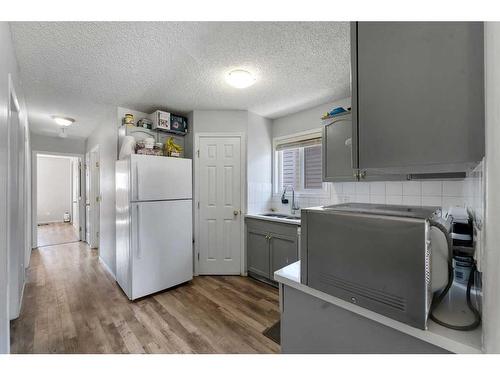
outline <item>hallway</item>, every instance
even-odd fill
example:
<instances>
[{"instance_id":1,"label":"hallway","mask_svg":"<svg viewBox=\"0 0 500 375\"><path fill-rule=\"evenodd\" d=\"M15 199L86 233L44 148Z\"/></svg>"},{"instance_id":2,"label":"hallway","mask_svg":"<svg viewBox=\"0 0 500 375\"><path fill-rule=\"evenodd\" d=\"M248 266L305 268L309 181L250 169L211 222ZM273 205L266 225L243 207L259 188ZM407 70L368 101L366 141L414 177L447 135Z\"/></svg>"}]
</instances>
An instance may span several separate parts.
<instances>
[{"instance_id":1,"label":"hallway","mask_svg":"<svg viewBox=\"0 0 500 375\"><path fill-rule=\"evenodd\" d=\"M91 250L82 242L43 247L33 251L28 274L23 304L20 317L11 323L11 353L278 353L280 347L261 333L279 319L278 293L276 289L248 278L236 276L224 277L198 276L192 281L174 289L141 299L133 303L129 301L98 259L97 250Z\"/></svg>"},{"instance_id":2,"label":"hallway","mask_svg":"<svg viewBox=\"0 0 500 375\"><path fill-rule=\"evenodd\" d=\"M75 242L79 241L78 235L75 229L71 223L64 223L54 223L38 225L37 230L37 241L38 247Z\"/></svg>"}]
</instances>

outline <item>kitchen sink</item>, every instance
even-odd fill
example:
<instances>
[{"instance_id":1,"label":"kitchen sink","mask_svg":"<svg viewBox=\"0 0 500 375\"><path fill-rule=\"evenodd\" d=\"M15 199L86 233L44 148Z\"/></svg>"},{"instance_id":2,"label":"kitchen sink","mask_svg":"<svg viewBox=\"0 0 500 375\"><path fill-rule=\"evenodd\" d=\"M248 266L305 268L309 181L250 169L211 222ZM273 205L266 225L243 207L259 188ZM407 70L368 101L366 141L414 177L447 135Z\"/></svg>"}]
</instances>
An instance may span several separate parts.
<instances>
[{"instance_id":1,"label":"kitchen sink","mask_svg":"<svg viewBox=\"0 0 500 375\"><path fill-rule=\"evenodd\" d=\"M295 216L282 214L274 213L265 213L267 214L262 214L262 216L278 218L286 219L291 220L300 220L300 216Z\"/></svg>"},{"instance_id":2,"label":"kitchen sink","mask_svg":"<svg viewBox=\"0 0 500 375\"><path fill-rule=\"evenodd\" d=\"M265 213L267 214L262 214L262 216L270 217L281 218L288 218L288 215L281 214L269 213Z\"/></svg>"}]
</instances>

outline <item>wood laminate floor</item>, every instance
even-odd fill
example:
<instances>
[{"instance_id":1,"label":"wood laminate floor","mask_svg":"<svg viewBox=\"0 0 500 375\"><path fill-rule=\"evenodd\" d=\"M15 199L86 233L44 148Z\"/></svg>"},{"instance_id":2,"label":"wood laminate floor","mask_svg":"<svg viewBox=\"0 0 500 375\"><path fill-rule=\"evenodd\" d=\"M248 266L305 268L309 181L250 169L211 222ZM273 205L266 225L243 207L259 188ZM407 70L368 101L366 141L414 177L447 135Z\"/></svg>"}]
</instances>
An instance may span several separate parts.
<instances>
[{"instance_id":1,"label":"wood laminate floor","mask_svg":"<svg viewBox=\"0 0 500 375\"><path fill-rule=\"evenodd\" d=\"M11 323L11 353L275 353L279 352L279 346L261 333L279 319L278 294L276 289L246 277L232 276L202 276L180 286L134 302L130 302L98 259L97 252L81 242L39 248L33 251L20 317Z\"/></svg>"},{"instance_id":2,"label":"wood laminate floor","mask_svg":"<svg viewBox=\"0 0 500 375\"><path fill-rule=\"evenodd\" d=\"M62 223L53 223L38 225L37 228L37 239L39 247L51 245L60 244L78 241L79 240L77 232L71 223Z\"/></svg>"}]
</instances>

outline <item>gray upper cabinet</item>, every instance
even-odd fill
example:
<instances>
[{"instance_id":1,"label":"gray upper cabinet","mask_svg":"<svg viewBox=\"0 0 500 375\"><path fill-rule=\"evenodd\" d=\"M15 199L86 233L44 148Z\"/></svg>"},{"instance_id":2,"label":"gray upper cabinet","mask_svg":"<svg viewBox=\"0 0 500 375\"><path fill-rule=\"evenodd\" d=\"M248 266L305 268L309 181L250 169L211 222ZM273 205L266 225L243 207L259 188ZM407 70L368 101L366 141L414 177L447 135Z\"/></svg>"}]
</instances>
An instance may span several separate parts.
<instances>
[{"instance_id":1,"label":"gray upper cabinet","mask_svg":"<svg viewBox=\"0 0 500 375\"><path fill-rule=\"evenodd\" d=\"M352 117L350 113L347 113L328 120L327 120L323 127L322 147L323 157L323 162L322 166L323 172L323 181L328 182L351 181L357 180L356 173L353 169L352 150Z\"/></svg>"},{"instance_id":2,"label":"gray upper cabinet","mask_svg":"<svg viewBox=\"0 0 500 375\"><path fill-rule=\"evenodd\" d=\"M484 91L483 24L479 22L360 22L351 24L353 140L353 166L363 173L412 174L463 172L476 164L484 157Z\"/></svg>"}]
</instances>

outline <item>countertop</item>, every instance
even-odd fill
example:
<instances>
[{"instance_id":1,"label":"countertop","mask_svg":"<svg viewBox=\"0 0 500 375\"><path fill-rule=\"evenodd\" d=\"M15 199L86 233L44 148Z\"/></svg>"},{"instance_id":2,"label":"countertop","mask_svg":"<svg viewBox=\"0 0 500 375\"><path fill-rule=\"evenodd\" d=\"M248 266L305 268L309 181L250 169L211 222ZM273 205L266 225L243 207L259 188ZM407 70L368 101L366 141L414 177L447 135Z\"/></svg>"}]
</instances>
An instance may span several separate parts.
<instances>
[{"instance_id":1,"label":"countertop","mask_svg":"<svg viewBox=\"0 0 500 375\"><path fill-rule=\"evenodd\" d=\"M301 226L301 220L299 219L294 220L294 219L279 218L273 217L265 216L262 214L246 214L245 216L246 218L250 218L264 220L289 224Z\"/></svg>"},{"instance_id":2,"label":"countertop","mask_svg":"<svg viewBox=\"0 0 500 375\"><path fill-rule=\"evenodd\" d=\"M466 332L453 330L443 327L430 320L428 321L428 330L421 330L410 326L348 302L317 290L300 283L300 260L279 270L274 273L274 279L278 282L301 291L362 316L434 345L454 353L461 354L482 354L481 326L473 331Z\"/></svg>"}]
</instances>

